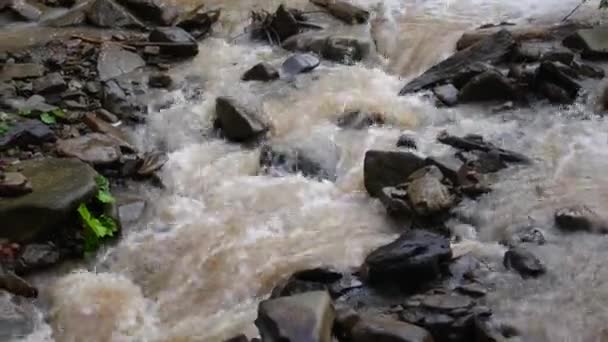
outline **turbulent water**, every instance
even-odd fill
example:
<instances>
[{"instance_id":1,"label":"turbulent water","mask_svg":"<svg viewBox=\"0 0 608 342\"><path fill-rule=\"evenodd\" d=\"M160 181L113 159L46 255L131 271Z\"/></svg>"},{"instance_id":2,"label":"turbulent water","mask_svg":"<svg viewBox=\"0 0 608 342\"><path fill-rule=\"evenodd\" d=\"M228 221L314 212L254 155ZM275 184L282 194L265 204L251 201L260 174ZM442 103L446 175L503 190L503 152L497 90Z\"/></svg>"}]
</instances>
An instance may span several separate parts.
<instances>
[{"instance_id":1,"label":"turbulent water","mask_svg":"<svg viewBox=\"0 0 608 342\"><path fill-rule=\"evenodd\" d=\"M255 336L253 323L257 305L280 279L301 268L330 264L345 268L359 265L368 251L395 238L400 230L389 221L382 206L368 196L363 187L362 160L366 149L393 149L398 136L406 131L416 138L421 155L442 156L453 152L449 148L436 143L435 138L442 129L454 134L479 133L509 149L526 153L536 161L532 166L511 168L498 174L494 192L476 201L464 201L456 210L459 220L450 223L454 232L473 253L485 259L494 272L489 276L495 288L488 297L497 318L520 328L528 341L552 341L585 342L608 341L608 270L602 262L608 257L608 238L581 234L562 235L552 227L551 217L557 206L583 202L603 211L608 210L608 148L608 122L593 115L592 106L574 106L566 110L555 107L494 114L474 106L440 110L422 96L396 96L404 82L450 54L461 32L483 23L504 21L557 21L579 2L575 0L384 0L357 0L358 4L375 11L371 23L355 29L334 28L374 38L379 53L358 66L322 65L313 73L270 84L242 83L240 75L259 60L279 64L287 55L285 51L238 38L252 8L274 9L280 2L304 9L314 9L304 0L215 0L208 3L223 6L224 14L214 36L201 42L199 56L177 71L178 77L199 76L204 82L203 100L150 114L148 123L136 133L141 146L160 146L170 151L170 160L160 175L167 189L146 192L150 205L142 222L127 229L122 242L99 253L96 260L80 270L43 275L33 280L43 289L37 328L27 341L87 342L126 341L219 341L240 332ZM321 182L294 175L279 177L259 175L259 149L246 149L205 135L211 129L216 95L234 95L252 102L261 101L274 126L271 139L279 140L306 136L330 138L342 149L337 182ZM524 280L503 271L501 260L504 249L498 242L519 226L533 224L543 229L549 243L535 249L550 270L547 275L536 280ZM338 115L351 108L385 113L393 125L360 131L341 130L333 123ZM583 9L579 16L585 16L593 11ZM183 1L175 1L182 6L193 6ZM589 9L598 5L589 0Z\"/></svg>"}]
</instances>

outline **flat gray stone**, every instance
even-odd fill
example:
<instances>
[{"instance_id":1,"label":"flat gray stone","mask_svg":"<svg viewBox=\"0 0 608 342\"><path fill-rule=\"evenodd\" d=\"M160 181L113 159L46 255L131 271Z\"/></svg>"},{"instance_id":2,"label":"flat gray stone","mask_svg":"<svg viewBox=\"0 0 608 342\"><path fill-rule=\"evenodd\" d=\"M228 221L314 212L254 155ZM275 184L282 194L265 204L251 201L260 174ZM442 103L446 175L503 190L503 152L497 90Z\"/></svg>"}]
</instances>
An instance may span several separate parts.
<instances>
[{"instance_id":1,"label":"flat gray stone","mask_svg":"<svg viewBox=\"0 0 608 342\"><path fill-rule=\"evenodd\" d=\"M22 79L38 77L42 76L44 73L44 68L42 65L30 63L23 63L21 64L5 64L2 68L0 72L0 81L15 79Z\"/></svg>"},{"instance_id":2,"label":"flat gray stone","mask_svg":"<svg viewBox=\"0 0 608 342\"><path fill-rule=\"evenodd\" d=\"M98 58L97 67L98 74L101 81L105 81L130 72L138 68L145 66L145 62L138 54L125 50L114 44L104 44L102 47Z\"/></svg>"}]
</instances>

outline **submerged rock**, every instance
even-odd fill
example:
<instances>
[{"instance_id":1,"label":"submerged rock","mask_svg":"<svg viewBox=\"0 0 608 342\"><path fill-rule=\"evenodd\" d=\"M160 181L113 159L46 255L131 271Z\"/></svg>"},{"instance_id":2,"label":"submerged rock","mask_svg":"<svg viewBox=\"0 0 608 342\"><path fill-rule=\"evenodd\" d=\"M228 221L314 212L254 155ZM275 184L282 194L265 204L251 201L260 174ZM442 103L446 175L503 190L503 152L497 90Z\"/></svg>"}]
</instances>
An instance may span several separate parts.
<instances>
[{"instance_id":1,"label":"submerged rock","mask_svg":"<svg viewBox=\"0 0 608 342\"><path fill-rule=\"evenodd\" d=\"M145 28L144 24L127 10L113 0L95 0L89 8L87 9L86 14L88 21L94 25L105 28L114 28L118 27L131 28Z\"/></svg>"},{"instance_id":2,"label":"submerged rock","mask_svg":"<svg viewBox=\"0 0 608 342\"><path fill-rule=\"evenodd\" d=\"M556 211L555 216L555 220L557 227L565 231L584 231L600 233L608 233L608 221L590 208L584 205L576 205L574 206L561 208Z\"/></svg>"},{"instance_id":3,"label":"submerged rock","mask_svg":"<svg viewBox=\"0 0 608 342\"><path fill-rule=\"evenodd\" d=\"M349 65L362 60L368 55L371 49L371 45L369 41L347 36L331 35L324 33L309 32L296 35L284 41L282 45L285 49L292 51L306 52L310 52L332 61Z\"/></svg>"},{"instance_id":4,"label":"submerged rock","mask_svg":"<svg viewBox=\"0 0 608 342\"><path fill-rule=\"evenodd\" d=\"M286 59L282 65L282 70L284 74L289 75L296 75L302 73L310 72L311 71L320 65L320 60L316 57L310 54L296 54Z\"/></svg>"},{"instance_id":5,"label":"submerged rock","mask_svg":"<svg viewBox=\"0 0 608 342\"><path fill-rule=\"evenodd\" d=\"M364 181L366 189L372 197L379 197L383 188L388 187L395 186L406 182L411 174L426 165L425 160L410 152L384 151L371 150L366 152L364 162Z\"/></svg>"},{"instance_id":6,"label":"submerged rock","mask_svg":"<svg viewBox=\"0 0 608 342\"><path fill-rule=\"evenodd\" d=\"M433 339L429 332L422 328L406 322L402 322L388 318L382 317L369 317L363 316L354 326L350 333L352 342L368 342L372 341L403 342L433 342Z\"/></svg>"},{"instance_id":7,"label":"submerged rock","mask_svg":"<svg viewBox=\"0 0 608 342\"><path fill-rule=\"evenodd\" d=\"M254 109L246 108L235 99L227 97L218 97L216 100L216 109L217 123L223 134L227 139L236 142L245 142L253 140L261 136L269 130L269 126L263 118L261 113Z\"/></svg>"},{"instance_id":8,"label":"submerged rock","mask_svg":"<svg viewBox=\"0 0 608 342\"><path fill-rule=\"evenodd\" d=\"M133 71L138 68L145 66L145 61L137 54L123 49L115 44L104 44L101 48L97 62L97 69L99 78L101 81L105 81Z\"/></svg>"},{"instance_id":9,"label":"submerged rock","mask_svg":"<svg viewBox=\"0 0 608 342\"><path fill-rule=\"evenodd\" d=\"M255 65L241 76L243 81L261 81L265 82L274 80L280 77L278 70L271 65L263 62Z\"/></svg>"},{"instance_id":10,"label":"submerged rock","mask_svg":"<svg viewBox=\"0 0 608 342\"><path fill-rule=\"evenodd\" d=\"M472 134L461 137L453 136L444 131L438 135L437 140L442 143L464 151L475 151L488 152L493 151L493 153L497 153L503 161L515 163L530 163L530 159L523 155L516 152L503 149L497 147L491 143L484 140L482 136Z\"/></svg>"},{"instance_id":11,"label":"submerged rock","mask_svg":"<svg viewBox=\"0 0 608 342\"><path fill-rule=\"evenodd\" d=\"M259 305L258 310L258 316L255 323L259 330L263 341L270 341L311 342L332 342L332 328L335 314L331 299L326 291L314 291L295 295L262 301Z\"/></svg>"},{"instance_id":12,"label":"submerged rock","mask_svg":"<svg viewBox=\"0 0 608 342\"><path fill-rule=\"evenodd\" d=\"M0 230L0 237L19 242L29 240L51 232L73 215L77 207L94 196L97 190L97 185L95 181L96 172L89 166L77 160L47 158L47 159L24 161L19 164L22 173L30 180L33 191L28 194L14 198L5 198L0 201L0 220L3 224Z\"/></svg>"},{"instance_id":13,"label":"submerged rock","mask_svg":"<svg viewBox=\"0 0 608 342\"><path fill-rule=\"evenodd\" d=\"M160 53L176 57L185 58L192 57L198 54L198 42L187 32L179 27L158 27L150 33L149 38L150 42L164 43L168 45L160 45Z\"/></svg>"},{"instance_id":14,"label":"submerged rock","mask_svg":"<svg viewBox=\"0 0 608 342\"><path fill-rule=\"evenodd\" d=\"M399 136L399 137L396 144L397 147L407 148L415 150L417 149L417 144L415 138L408 134L403 134Z\"/></svg>"},{"instance_id":15,"label":"submerged rock","mask_svg":"<svg viewBox=\"0 0 608 342\"><path fill-rule=\"evenodd\" d=\"M505 254L503 262L506 268L515 270L523 276L526 277L536 277L545 273L546 269L540 260L532 253L521 247L510 248Z\"/></svg>"}]
</instances>

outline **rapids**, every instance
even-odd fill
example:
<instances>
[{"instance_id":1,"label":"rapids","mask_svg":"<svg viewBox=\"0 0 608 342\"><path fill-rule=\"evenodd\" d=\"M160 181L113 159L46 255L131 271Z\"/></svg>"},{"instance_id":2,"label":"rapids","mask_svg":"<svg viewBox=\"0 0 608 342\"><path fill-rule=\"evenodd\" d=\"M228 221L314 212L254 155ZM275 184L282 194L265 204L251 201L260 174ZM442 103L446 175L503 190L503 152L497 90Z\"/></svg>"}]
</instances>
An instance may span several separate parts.
<instances>
[{"instance_id":1,"label":"rapids","mask_svg":"<svg viewBox=\"0 0 608 342\"><path fill-rule=\"evenodd\" d=\"M135 133L141 147L155 145L170 151L170 160L161 174L165 190L145 190L150 205L142 222L127 229L121 242L98 253L96 259L72 269L36 276L33 280L42 290L36 331L26 341L88 342L131 341L220 341L243 331L253 338L257 304L279 280L300 268L329 265L347 268L359 265L368 251L395 238L400 230L387 219L383 207L367 195L363 186L363 154L370 148L392 149L400 134L407 131L417 139L420 154L438 156L449 154L451 149L434 141L442 129L454 134L478 133L535 159L532 166L511 168L500 172L493 192L476 201L465 201L457 208L458 220L450 223L461 244L486 260L490 268L501 272L504 249L498 242L518 226L532 224L543 229L549 243L533 250L547 263L548 275L525 282L515 275L496 271L489 276L496 287L487 298L498 319L519 327L529 341L608 342L608 269L602 263L608 256L608 238L581 234L561 235L550 225L556 206L582 202L608 211L608 148L608 123L582 104L563 110L551 106L535 112L520 110L494 115L484 108L461 106L456 109L439 109L421 95L397 96L404 82L449 55L462 32L485 23L512 22L557 22L577 4L579 0L354 0L375 13L369 25L353 29L339 26L332 29L374 38L379 53L356 67L325 63L311 74L299 76L294 82L279 81L266 85L240 82L241 74L258 61L279 62L288 55L285 51L249 41L241 35L251 8L274 9L280 3L308 10L315 9L305 0L209 0L209 6L221 6L224 12L213 36L201 42L199 55L177 71L179 77L200 77L204 82L203 100L188 104L179 93L174 94L180 105L150 114L148 122ZM333 139L342 151L337 182L321 182L294 175L275 177L258 175L259 149L248 149L209 137L216 96L234 95L252 101L261 101L274 126L273 139L320 135ZM385 113L396 124L359 131L341 130L332 123L339 114L351 108ZM575 17L579 19L593 16L597 3L591 0ZM190 0L173 0L183 7L194 7Z\"/></svg>"}]
</instances>

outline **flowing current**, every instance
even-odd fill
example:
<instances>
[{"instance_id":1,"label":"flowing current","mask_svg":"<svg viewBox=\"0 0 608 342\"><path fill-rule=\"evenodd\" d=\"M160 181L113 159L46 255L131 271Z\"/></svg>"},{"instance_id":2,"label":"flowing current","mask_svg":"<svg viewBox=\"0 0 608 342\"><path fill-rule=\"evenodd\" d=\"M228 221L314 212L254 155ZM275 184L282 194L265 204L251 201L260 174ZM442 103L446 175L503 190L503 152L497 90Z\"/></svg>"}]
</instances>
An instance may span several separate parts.
<instances>
[{"instance_id":1,"label":"flowing current","mask_svg":"<svg viewBox=\"0 0 608 342\"><path fill-rule=\"evenodd\" d=\"M370 24L354 28L338 26L331 30L374 39L378 53L355 67L324 63L312 73L298 76L296 80L261 84L240 82L242 73L260 60L278 64L288 55L285 51L239 38L252 8L273 10L281 3L307 10L315 9L306 0L214 0L208 6L222 6L223 16L213 36L201 42L199 56L176 71L177 77L200 77L204 83L203 99L150 114L148 122L135 133L142 147L156 146L170 151L170 160L160 175L167 189L145 191L149 203L144 219L126 230L121 242L100 252L95 261L67 271L41 275L32 280L42 289L35 332L26 341L88 342L125 341L220 341L243 331L253 338L257 305L281 279L298 269L326 265L346 268L358 266L370 250L397 237L400 229L388 220L382 205L369 197L363 186L363 155L369 149L393 149L399 135L407 132L417 140L420 155L444 156L454 152L434 139L442 129L458 135L478 133L508 149L525 153L536 161L532 166L510 168L497 174L493 192L476 201L463 201L456 210L458 221L448 222L455 235L463 238L459 246L484 259L494 272L489 275L494 286L487 298L498 320L518 326L529 341L608 342L608 271L603 262L608 256L608 237L582 234L562 235L552 227L552 214L558 206L585 203L602 212L608 210L608 122L593 115L593 106L575 105L567 109L548 107L495 114L480 107L436 108L432 102L419 95L396 96L405 82L450 54L461 33L482 24L508 20L516 22L558 22L579 0L358 0L354 2L374 12ZM273 125L272 140L319 136L319 151L326 137L334 141L341 150L337 182L322 182L294 175L279 177L259 175L259 149L249 149L210 137L216 96L233 95L251 103L261 102ZM503 271L501 260L505 249L498 242L519 227L532 224L544 230L548 243L533 250L547 264L548 274L532 281ZM393 124L359 131L338 129L334 123L339 113L354 109L384 113ZM576 18L593 15L597 4L590 0ZM188 8L196 4L177 0L177 4Z\"/></svg>"}]
</instances>

